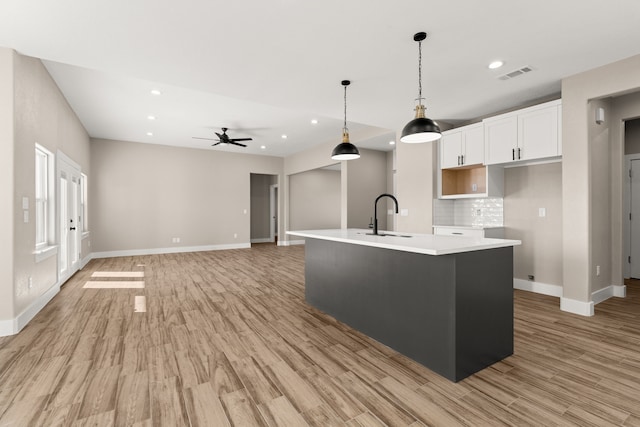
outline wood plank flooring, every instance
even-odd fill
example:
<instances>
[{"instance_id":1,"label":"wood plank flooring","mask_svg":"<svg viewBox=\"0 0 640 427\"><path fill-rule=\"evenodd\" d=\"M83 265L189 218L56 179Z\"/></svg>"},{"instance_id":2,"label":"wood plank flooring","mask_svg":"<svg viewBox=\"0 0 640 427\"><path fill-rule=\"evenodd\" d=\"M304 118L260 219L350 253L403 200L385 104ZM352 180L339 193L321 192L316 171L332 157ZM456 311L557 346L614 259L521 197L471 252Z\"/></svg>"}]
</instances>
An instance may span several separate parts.
<instances>
[{"instance_id":1,"label":"wood plank flooring","mask_svg":"<svg viewBox=\"0 0 640 427\"><path fill-rule=\"evenodd\" d=\"M307 305L304 300L304 248L257 245L253 249L101 259L95 260L69 280L62 290L24 330L16 336L0 338L0 426L307 426L484 426L509 425L640 426L640 284L629 281L627 299L611 299L596 306L596 317L587 318L560 312L558 299L520 291L515 291L515 355L456 384L449 381ZM123 280L144 276L145 289L83 289L86 281ZM147 312L134 312L136 296L145 296Z\"/></svg>"}]
</instances>

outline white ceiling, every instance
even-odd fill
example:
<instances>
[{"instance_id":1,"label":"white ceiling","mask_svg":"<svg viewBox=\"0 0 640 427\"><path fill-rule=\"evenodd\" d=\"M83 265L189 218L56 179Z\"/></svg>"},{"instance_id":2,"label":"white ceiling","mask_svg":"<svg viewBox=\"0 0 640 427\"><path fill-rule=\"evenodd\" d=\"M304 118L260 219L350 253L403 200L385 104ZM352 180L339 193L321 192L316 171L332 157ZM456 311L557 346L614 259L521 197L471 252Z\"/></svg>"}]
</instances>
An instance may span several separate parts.
<instances>
[{"instance_id":1,"label":"white ceiling","mask_svg":"<svg viewBox=\"0 0 640 427\"><path fill-rule=\"evenodd\" d=\"M230 137L254 137L247 149L220 146L215 149L284 156L330 140L340 141L343 113L343 78L353 81L348 90L348 117L352 140L362 147L389 149L388 140L412 118L417 88L417 43L412 40L414 32L425 31L430 35L423 44L423 83L428 116L442 122L459 123L559 93L562 78L640 53L640 1L636 0L546 0L518 2L511 0L404 0L397 2L374 0L326 0L314 3L300 0L247 0L243 1L189 0L182 1L116 0L101 2L81 0L3 0L0 4L0 45L42 59L92 137L205 148L211 143L191 137L213 137L220 127L230 127ZM496 76L530 65L535 71L505 82ZM500 70L489 70L486 65L496 58L506 62ZM149 95L153 88L162 90L162 96Z\"/></svg>"}]
</instances>

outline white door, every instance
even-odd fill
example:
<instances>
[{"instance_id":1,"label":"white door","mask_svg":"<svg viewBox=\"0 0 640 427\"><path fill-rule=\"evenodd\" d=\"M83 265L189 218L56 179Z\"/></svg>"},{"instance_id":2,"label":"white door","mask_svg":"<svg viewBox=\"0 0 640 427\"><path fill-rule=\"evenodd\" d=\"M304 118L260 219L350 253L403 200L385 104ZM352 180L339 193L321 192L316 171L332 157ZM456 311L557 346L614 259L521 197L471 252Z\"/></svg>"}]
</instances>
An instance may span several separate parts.
<instances>
[{"instance_id":1,"label":"white door","mask_svg":"<svg viewBox=\"0 0 640 427\"><path fill-rule=\"evenodd\" d=\"M640 278L640 160L631 160L630 201L630 276L633 278Z\"/></svg>"},{"instance_id":2,"label":"white door","mask_svg":"<svg viewBox=\"0 0 640 427\"><path fill-rule=\"evenodd\" d=\"M81 174L79 166L69 159L62 153L58 151L57 176L57 208L59 245L58 260L59 280L62 284L79 269L80 263L81 222L80 213L80 186Z\"/></svg>"}]
</instances>

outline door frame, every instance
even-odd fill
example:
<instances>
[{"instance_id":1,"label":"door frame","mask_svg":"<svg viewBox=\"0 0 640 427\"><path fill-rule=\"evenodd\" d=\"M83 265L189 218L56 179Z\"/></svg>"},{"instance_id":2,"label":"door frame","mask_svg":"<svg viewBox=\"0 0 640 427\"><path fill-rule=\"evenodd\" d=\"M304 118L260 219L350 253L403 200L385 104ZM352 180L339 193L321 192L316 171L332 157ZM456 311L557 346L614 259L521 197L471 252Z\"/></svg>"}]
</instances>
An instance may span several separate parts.
<instances>
[{"instance_id":1,"label":"door frame","mask_svg":"<svg viewBox=\"0 0 640 427\"><path fill-rule=\"evenodd\" d=\"M270 218L269 216L270 224L270 241L275 243L278 234L275 218L279 223L278 212L278 203L279 189L278 184L271 184L269 188L270 190Z\"/></svg>"},{"instance_id":2,"label":"door frame","mask_svg":"<svg viewBox=\"0 0 640 427\"><path fill-rule=\"evenodd\" d=\"M63 277L61 274L60 262L63 255L62 250L63 246L62 241L61 217L62 207L61 199L60 178L62 170L68 171L72 171L73 176L78 179L78 191L82 191L81 184L81 177L82 171L80 165L74 161L59 149L56 154L56 162L55 185L56 190L55 229L56 241L58 245L58 252L56 268L58 283L62 284L80 269L81 261L81 253L82 227L79 219L76 223L75 238L75 248L78 252L76 261L70 264ZM75 208L79 217L81 217L80 206L80 194L78 194Z\"/></svg>"},{"instance_id":3,"label":"door frame","mask_svg":"<svg viewBox=\"0 0 640 427\"><path fill-rule=\"evenodd\" d=\"M625 168L624 172L625 182L624 186L623 209L623 270L624 278L630 278L631 274L631 266L628 261L631 251L631 247L630 232L631 234L629 215L631 211L631 180L628 172L631 168L631 161L640 160L640 153L635 154L629 154L624 156Z\"/></svg>"}]
</instances>

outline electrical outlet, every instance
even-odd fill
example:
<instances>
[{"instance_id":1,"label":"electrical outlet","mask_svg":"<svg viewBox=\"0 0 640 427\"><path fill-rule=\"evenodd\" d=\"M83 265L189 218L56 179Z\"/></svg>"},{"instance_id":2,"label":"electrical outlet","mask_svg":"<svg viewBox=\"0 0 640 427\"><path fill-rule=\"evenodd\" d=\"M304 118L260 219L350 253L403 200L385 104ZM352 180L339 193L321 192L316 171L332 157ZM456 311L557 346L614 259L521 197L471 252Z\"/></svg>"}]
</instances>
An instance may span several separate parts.
<instances>
[{"instance_id":1,"label":"electrical outlet","mask_svg":"<svg viewBox=\"0 0 640 427\"><path fill-rule=\"evenodd\" d=\"M237 238L238 234L237 236L237 233L234 233L234 238Z\"/></svg>"},{"instance_id":2,"label":"electrical outlet","mask_svg":"<svg viewBox=\"0 0 640 427\"><path fill-rule=\"evenodd\" d=\"M32 277L29 277L28 280L28 289L32 289L33 287L33 282Z\"/></svg>"},{"instance_id":3,"label":"electrical outlet","mask_svg":"<svg viewBox=\"0 0 640 427\"><path fill-rule=\"evenodd\" d=\"M596 267L596 276L600 276L600 267L598 264Z\"/></svg>"}]
</instances>

